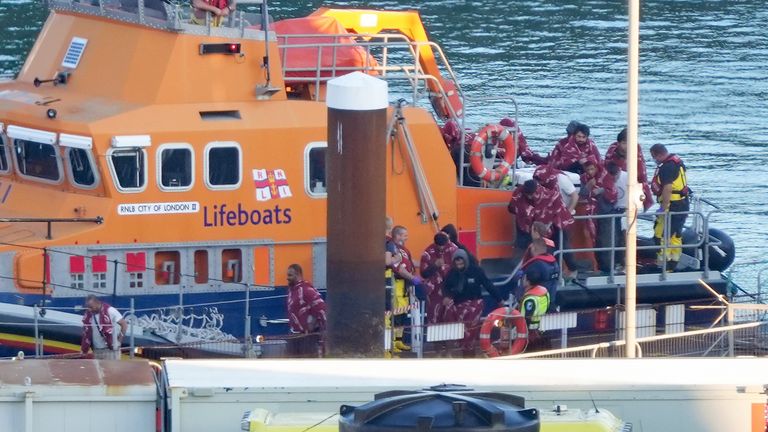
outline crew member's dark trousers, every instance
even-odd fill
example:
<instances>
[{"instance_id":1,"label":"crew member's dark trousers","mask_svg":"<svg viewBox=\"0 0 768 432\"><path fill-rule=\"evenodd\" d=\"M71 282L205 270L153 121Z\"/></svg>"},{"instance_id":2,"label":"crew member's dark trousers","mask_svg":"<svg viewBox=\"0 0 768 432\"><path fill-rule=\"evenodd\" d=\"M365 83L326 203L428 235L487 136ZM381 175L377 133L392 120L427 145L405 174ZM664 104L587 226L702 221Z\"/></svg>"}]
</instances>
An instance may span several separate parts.
<instances>
[{"instance_id":1,"label":"crew member's dark trousers","mask_svg":"<svg viewBox=\"0 0 768 432\"><path fill-rule=\"evenodd\" d=\"M600 218L595 220L597 233L596 244L596 248L603 248L619 246L623 246L625 242L623 232L621 229L621 220L618 218ZM606 273L610 273L611 269L611 251L597 251L595 255L599 270ZM614 265L623 263L624 251L616 251L614 254ZM613 243L611 236L613 231Z\"/></svg>"},{"instance_id":2,"label":"crew member's dark trousers","mask_svg":"<svg viewBox=\"0 0 768 432\"><path fill-rule=\"evenodd\" d=\"M553 227L553 236L552 240L554 241L556 250L564 249L569 249L571 248L567 229L565 230L561 230L557 227ZM578 270L577 265L573 253L564 253L563 256L563 260L569 269L571 271ZM560 242L560 232L562 231L562 244L561 246Z\"/></svg>"}]
</instances>

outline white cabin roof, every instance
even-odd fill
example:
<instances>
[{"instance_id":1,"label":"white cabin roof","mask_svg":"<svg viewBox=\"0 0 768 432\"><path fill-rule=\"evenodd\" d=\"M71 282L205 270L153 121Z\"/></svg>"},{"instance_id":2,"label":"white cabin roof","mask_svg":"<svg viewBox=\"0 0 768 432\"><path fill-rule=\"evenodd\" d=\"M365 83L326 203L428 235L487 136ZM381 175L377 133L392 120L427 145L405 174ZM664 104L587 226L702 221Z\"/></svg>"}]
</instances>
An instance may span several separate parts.
<instances>
[{"instance_id":1,"label":"white cabin roof","mask_svg":"<svg viewBox=\"0 0 768 432\"><path fill-rule=\"evenodd\" d=\"M516 389L523 390L586 387L593 389L607 389L691 387L701 388L705 386L727 388L762 386L768 384L768 359L743 358L739 359L582 359L556 360L386 360L165 360L165 368L170 388L243 388L258 389L321 389L374 390L423 388L444 383L462 384L479 389Z\"/></svg>"}]
</instances>

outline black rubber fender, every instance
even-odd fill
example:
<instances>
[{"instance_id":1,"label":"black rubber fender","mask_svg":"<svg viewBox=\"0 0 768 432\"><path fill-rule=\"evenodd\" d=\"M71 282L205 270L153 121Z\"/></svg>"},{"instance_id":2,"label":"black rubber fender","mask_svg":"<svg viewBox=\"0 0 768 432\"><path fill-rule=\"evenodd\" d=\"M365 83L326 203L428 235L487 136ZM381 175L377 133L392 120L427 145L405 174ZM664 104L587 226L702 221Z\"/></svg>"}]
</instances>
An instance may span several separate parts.
<instances>
[{"instance_id":1,"label":"black rubber fender","mask_svg":"<svg viewBox=\"0 0 768 432\"><path fill-rule=\"evenodd\" d=\"M709 246L709 270L724 271L734 262L736 253L733 239L726 233L718 229L709 228L709 242L719 242L723 244ZM698 236L692 229L685 229L682 236L683 244L698 243ZM696 258L696 249L703 249L703 245L698 248L684 248L682 252Z\"/></svg>"}]
</instances>

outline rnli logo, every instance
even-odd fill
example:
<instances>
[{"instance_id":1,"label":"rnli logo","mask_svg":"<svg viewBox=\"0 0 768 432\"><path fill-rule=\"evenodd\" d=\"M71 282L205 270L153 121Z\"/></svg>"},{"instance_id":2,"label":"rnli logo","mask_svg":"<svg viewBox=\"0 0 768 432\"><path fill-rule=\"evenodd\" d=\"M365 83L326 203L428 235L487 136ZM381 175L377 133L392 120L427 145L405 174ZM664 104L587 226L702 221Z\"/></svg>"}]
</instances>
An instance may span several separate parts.
<instances>
[{"instance_id":1,"label":"rnli logo","mask_svg":"<svg viewBox=\"0 0 768 432\"><path fill-rule=\"evenodd\" d=\"M253 177L256 190L256 197L257 201L268 201L272 199L283 198L287 198L292 196L291 190L284 170L280 169L271 170L263 169L253 169Z\"/></svg>"}]
</instances>

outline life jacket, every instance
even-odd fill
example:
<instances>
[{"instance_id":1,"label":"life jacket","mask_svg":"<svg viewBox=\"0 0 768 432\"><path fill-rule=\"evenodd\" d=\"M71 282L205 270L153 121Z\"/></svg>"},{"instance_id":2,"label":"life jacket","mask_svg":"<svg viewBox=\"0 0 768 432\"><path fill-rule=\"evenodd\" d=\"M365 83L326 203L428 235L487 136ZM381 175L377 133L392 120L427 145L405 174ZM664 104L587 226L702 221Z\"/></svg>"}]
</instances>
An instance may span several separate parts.
<instances>
[{"instance_id":1,"label":"life jacket","mask_svg":"<svg viewBox=\"0 0 768 432\"><path fill-rule=\"evenodd\" d=\"M394 280L394 270L392 266L385 266L385 270L384 277L385 275L386 286L390 288L393 286ZM394 243L394 241L391 236L385 236L385 248L391 243L394 247L397 253L397 247Z\"/></svg>"},{"instance_id":2,"label":"life jacket","mask_svg":"<svg viewBox=\"0 0 768 432\"><path fill-rule=\"evenodd\" d=\"M550 298L547 289L540 285L536 285L525 292L521 302L522 313L527 319L529 323L529 329L538 329L541 318L548 310L550 302Z\"/></svg>"},{"instance_id":3,"label":"life jacket","mask_svg":"<svg viewBox=\"0 0 768 432\"><path fill-rule=\"evenodd\" d=\"M667 163L671 163L679 167L678 175L672 183L672 192L670 197L670 201L679 201L688 197L691 192L687 182L686 172L686 168L682 160L677 155L673 154L668 156L660 166L656 170L653 177L651 187L659 202L660 202L662 194L662 187L659 173L662 167Z\"/></svg>"},{"instance_id":4,"label":"life jacket","mask_svg":"<svg viewBox=\"0 0 768 432\"><path fill-rule=\"evenodd\" d=\"M112 349L113 337L113 324L108 314L109 304L103 302L97 317L98 324L97 328L100 334L106 343L108 349ZM93 314L89 308L83 318L83 332L81 340L81 351L87 354L93 343L93 329L94 327L92 322Z\"/></svg>"},{"instance_id":5,"label":"life jacket","mask_svg":"<svg viewBox=\"0 0 768 432\"><path fill-rule=\"evenodd\" d=\"M415 272L415 267L413 262L412 255L408 249L404 246L396 244L397 251L402 257L401 262L396 265L395 270L402 268L412 274L416 273ZM395 280L404 280L396 271L395 274Z\"/></svg>"},{"instance_id":6,"label":"life jacket","mask_svg":"<svg viewBox=\"0 0 768 432\"><path fill-rule=\"evenodd\" d=\"M550 296L550 300L552 304L555 304L560 274L560 267L557 259L552 254L546 253L548 254L538 255L527 260L521 267L521 271L525 271L530 265L536 262L544 262L546 265L542 267L545 271L542 275L544 279L541 284L547 289ZM522 284L522 277L518 283Z\"/></svg>"}]
</instances>

